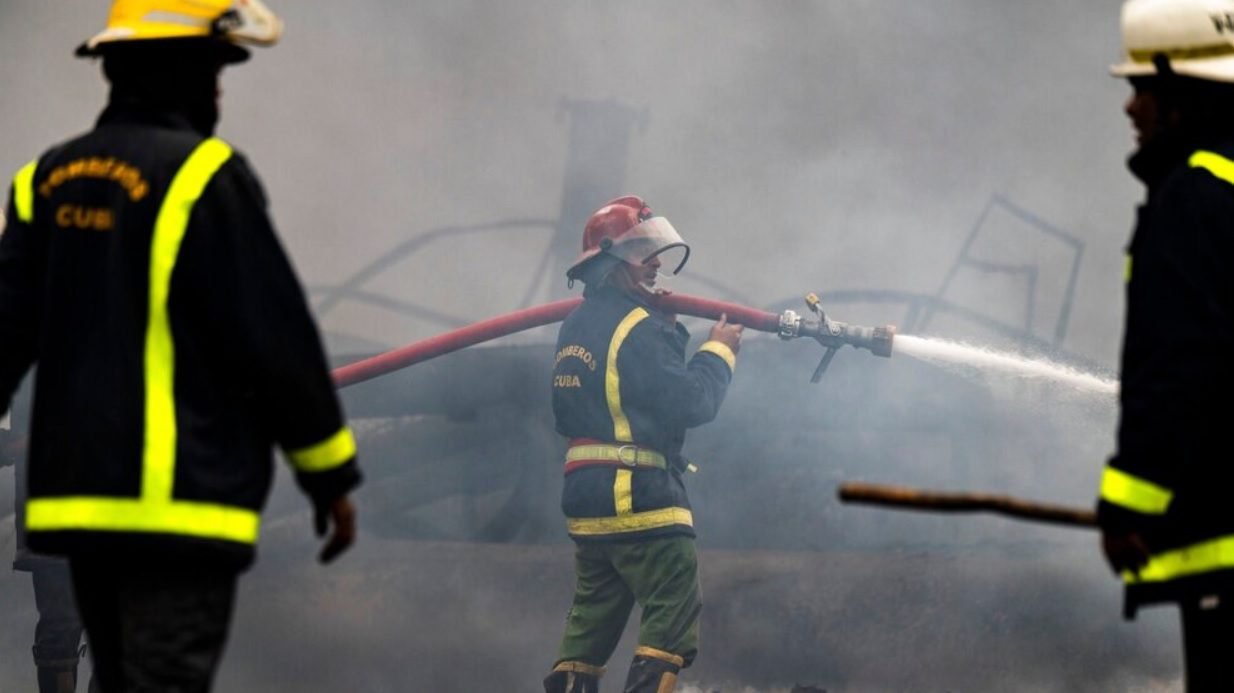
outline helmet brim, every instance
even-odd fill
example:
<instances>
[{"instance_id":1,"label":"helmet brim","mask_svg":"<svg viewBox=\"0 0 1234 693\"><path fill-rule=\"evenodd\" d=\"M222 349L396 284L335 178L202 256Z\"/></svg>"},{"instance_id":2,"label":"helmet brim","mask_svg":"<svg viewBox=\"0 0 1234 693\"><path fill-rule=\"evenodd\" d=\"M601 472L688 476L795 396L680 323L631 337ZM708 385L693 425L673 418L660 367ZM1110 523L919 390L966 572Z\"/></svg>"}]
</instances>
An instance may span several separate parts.
<instances>
[{"instance_id":1,"label":"helmet brim","mask_svg":"<svg viewBox=\"0 0 1234 693\"><path fill-rule=\"evenodd\" d=\"M567 271L567 279L573 281L578 280L590 285L600 283L617 267L622 265L624 261L610 254L601 251L591 253L577 260Z\"/></svg>"},{"instance_id":2,"label":"helmet brim","mask_svg":"<svg viewBox=\"0 0 1234 693\"><path fill-rule=\"evenodd\" d=\"M1139 63L1128 60L1121 63L1109 66L1109 71L1111 76L1121 78L1156 75L1157 71L1155 65L1151 63Z\"/></svg>"},{"instance_id":3,"label":"helmet brim","mask_svg":"<svg viewBox=\"0 0 1234 693\"><path fill-rule=\"evenodd\" d=\"M584 251L578 256L575 259L567 270L567 277L571 279L575 279L585 266L592 260L602 253L599 247Z\"/></svg>"},{"instance_id":4,"label":"helmet brim","mask_svg":"<svg viewBox=\"0 0 1234 693\"><path fill-rule=\"evenodd\" d=\"M1170 71L1176 75L1214 82L1234 83L1234 55L1223 57L1192 60L1180 59L1169 60ZM1155 64L1151 62L1139 62L1128 60L1109 67L1111 76L1126 78L1159 75Z\"/></svg>"},{"instance_id":5,"label":"helmet brim","mask_svg":"<svg viewBox=\"0 0 1234 693\"><path fill-rule=\"evenodd\" d=\"M171 38L163 37L143 39L108 37L106 31L77 46L74 52L75 56L81 58L100 58L115 50L125 50L149 48L153 49L171 42L191 41L208 42L217 50L218 57L223 64L237 64L245 62L250 58L251 54L247 48L223 39L192 35L181 38Z\"/></svg>"}]
</instances>

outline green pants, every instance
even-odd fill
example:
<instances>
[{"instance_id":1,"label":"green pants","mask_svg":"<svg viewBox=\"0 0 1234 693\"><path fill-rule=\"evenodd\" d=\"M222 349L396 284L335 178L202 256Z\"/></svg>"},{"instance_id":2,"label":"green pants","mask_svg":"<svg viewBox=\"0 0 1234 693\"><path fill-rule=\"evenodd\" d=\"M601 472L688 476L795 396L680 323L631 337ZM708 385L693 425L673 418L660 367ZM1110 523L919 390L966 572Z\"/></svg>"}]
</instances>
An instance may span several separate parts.
<instances>
[{"instance_id":1,"label":"green pants","mask_svg":"<svg viewBox=\"0 0 1234 693\"><path fill-rule=\"evenodd\" d=\"M557 662L576 661L602 668L616 648L635 601L642 607L638 644L680 656L688 667L697 653L701 599L694 539L686 536L672 536L631 543L579 543L576 552L577 584Z\"/></svg>"}]
</instances>

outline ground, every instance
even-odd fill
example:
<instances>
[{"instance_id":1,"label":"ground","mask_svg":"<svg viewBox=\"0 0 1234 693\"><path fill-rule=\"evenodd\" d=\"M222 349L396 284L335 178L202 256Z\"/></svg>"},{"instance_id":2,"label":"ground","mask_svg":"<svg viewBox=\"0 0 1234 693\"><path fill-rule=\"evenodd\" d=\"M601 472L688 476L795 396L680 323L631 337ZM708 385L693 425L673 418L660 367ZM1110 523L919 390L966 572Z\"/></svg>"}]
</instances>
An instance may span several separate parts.
<instances>
[{"instance_id":1,"label":"ground","mask_svg":"<svg viewBox=\"0 0 1234 693\"><path fill-rule=\"evenodd\" d=\"M682 690L703 693L786 693L798 684L832 691L1177 691L1177 631L1170 609L1148 611L1133 625L1118 620L1118 586L1107 578L1086 537L1056 545L1049 557L1020 557L1002 552L779 552L702 550L705 609L701 658L682 678ZM313 563L307 518L291 515L268 526L261 563L242 583L234 629L216 689L222 691L276 693L283 691L501 691L534 693L551 661L572 586L570 546L397 541L364 536L354 552L327 569ZM0 574L0 605L7 628L0 636L0 691L33 691L28 644L34 617L27 575ZM612 661L610 679L620 678L634 646L630 631Z\"/></svg>"}]
</instances>

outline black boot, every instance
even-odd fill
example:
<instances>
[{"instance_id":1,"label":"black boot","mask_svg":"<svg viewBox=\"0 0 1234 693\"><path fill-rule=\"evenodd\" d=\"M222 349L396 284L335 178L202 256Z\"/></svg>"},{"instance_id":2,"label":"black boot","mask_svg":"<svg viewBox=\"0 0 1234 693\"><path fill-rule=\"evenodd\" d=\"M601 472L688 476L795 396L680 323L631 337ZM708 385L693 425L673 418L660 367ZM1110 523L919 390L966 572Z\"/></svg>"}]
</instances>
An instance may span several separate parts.
<instances>
[{"instance_id":1,"label":"black boot","mask_svg":"<svg viewBox=\"0 0 1234 693\"><path fill-rule=\"evenodd\" d=\"M546 693L599 693L599 679L603 672L603 668L590 665L580 662L561 662L555 666L554 670L544 681L544 688Z\"/></svg>"},{"instance_id":2,"label":"black boot","mask_svg":"<svg viewBox=\"0 0 1234 693\"><path fill-rule=\"evenodd\" d=\"M38 693L75 693L77 678L77 671L76 662L72 662L72 668L65 666L51 667L45 666L37 668Z\"/></svg>"},{"instance_id":3,"label":"black boot","mask_svg":"<svg viewBox=\"0 0 1234 693\"><path fill-rule=\"evenodd\" d=\"M681 657L648 647L639 647L631 664L623 693L671 693L675 690L678 674L684 662Z\"/></svg>"}]
</instances>

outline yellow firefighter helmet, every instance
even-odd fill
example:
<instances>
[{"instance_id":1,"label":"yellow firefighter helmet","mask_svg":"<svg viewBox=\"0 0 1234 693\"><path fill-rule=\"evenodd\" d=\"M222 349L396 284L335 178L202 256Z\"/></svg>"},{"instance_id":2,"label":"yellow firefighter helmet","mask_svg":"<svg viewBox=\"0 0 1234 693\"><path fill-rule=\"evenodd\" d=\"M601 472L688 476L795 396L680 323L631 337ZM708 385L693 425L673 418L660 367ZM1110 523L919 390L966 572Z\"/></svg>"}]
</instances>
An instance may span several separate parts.
<instances>
[{"instance_id":1,"label":"yellow firefighter helmet","mask_svg":"<svg viewBox=\"0 0 1234 693\"><path fill-rule=\"evenodd\" d=\"M282 21L259 0L113 0L106 28L79 46L76 54L80 56L101 56L109 46L151 39L216 38L232 44L268 46L278 42L283 30ZM247 51L241 50L237 55L247 56Z\"/></svg>"},{"instance_id":2,"label":"yellow firefighter helmet","mask_svg":"<svg viewBox=\"0 0 1234 693\"><path fill-rule=\"evenodd\" d=\"M1158 75L1158 63L1163 57L1172 73L1203 80L1218 82L1234 82L1234 0L1127 0L1122 7L1121 24L1124 53L1124 61L1111 67L1111 73L1118 77Z\"/></svg>"}]
</instances>

